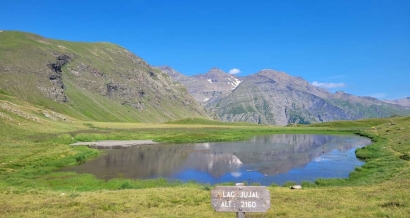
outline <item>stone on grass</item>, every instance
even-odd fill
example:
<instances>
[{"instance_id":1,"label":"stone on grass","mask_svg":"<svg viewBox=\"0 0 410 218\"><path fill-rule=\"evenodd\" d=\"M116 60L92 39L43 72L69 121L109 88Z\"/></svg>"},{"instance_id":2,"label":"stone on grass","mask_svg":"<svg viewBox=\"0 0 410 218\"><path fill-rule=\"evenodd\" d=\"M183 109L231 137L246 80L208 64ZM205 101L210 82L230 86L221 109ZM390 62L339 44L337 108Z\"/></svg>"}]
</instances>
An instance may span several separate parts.
<instances>
[{"instance_id":1,"label":"stone on grass","mask_svg":"<svg viewBox=\"0 0 410 218\"><path fill-rule=\"evenodd\" d=\"M300 185L294 185L289 187L291 188L289 189L294 189L299 190L297 189L302 189L302 186Z\"/></svg>"}]
</instances>

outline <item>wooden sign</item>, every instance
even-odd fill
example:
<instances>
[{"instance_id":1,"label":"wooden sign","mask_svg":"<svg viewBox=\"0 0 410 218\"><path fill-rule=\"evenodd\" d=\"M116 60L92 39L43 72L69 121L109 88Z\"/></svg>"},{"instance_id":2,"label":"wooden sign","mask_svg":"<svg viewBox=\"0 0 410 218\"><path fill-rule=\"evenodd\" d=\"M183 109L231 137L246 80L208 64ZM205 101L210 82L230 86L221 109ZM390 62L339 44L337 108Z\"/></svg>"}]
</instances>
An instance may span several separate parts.
<instances>
[{"instance_id":1,"label":"wooden sign","mask_svg":"<svg viewBox=\"0 0 410 218\"><path fill-rule=\"evenodd\" d=\"M219 212L266 212L270 207L270 194L268 190L263 186L216 186L211 192L211 203L214 209Z\"/></svg>"}]
</instances>

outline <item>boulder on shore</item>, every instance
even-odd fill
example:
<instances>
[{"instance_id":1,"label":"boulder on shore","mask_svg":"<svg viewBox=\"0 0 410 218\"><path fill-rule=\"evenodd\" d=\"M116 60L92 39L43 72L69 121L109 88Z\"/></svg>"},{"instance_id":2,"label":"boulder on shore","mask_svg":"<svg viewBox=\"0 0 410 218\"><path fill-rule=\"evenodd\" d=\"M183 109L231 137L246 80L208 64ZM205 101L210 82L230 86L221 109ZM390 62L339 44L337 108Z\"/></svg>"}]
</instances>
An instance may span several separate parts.
<instances>
[{"instance_id":1,"label":"boulder on shore","mask_svg":"<svg viewBox=\"0 0 410 218\"><path fill-rule=\"evenodd\" d=\"M294 185L289 187L291 188L289 189L296 189L297 190L302 189L302 186L300 185Z\"/></svg>"}]
</instances>

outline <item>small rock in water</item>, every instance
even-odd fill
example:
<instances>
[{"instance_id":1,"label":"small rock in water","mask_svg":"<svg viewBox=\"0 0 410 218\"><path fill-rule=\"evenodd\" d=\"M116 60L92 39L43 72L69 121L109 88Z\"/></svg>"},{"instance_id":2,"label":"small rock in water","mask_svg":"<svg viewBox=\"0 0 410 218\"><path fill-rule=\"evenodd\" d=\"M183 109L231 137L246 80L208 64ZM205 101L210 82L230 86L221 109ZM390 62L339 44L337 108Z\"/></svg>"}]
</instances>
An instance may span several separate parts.
<instances>
[{"instance_id":1,"label":"small rock in water","mask_svg":"<svg viewBox=\"0 0 410 218\"><path fill-rule=\"evenodd\" d=\"M295 186L290 186L290 189L302 189L302 186L300 185L293 185Z\"/></svg>"}]
</instances>

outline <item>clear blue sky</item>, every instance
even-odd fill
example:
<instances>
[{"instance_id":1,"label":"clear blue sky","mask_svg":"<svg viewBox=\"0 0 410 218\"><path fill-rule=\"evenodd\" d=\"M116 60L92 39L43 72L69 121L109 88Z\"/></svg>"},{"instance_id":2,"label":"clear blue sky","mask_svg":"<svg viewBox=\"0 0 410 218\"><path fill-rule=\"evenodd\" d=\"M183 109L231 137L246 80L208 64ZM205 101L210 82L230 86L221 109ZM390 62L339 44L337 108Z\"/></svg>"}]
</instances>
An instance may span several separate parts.
<instances>
[{"instance_id":1,"label":"clear blue sky","mask_svg":"<svg viewBox=\"0 0 410 218\"><path fill-rule=\"evenodd\" d=\"M100 1L72 0L68 1L30 0L0 0L0 29L32 32L50 38L90 42L111 42L121 45L144 59L153 66L168 65L187 76L206 72L213 67L218 67L227 72L235 68L241 71L238 76L253 74L263 69L276 69L294 76L299 76L316 85L337 87L328 89L333 92L339 90L361 96L372 96L383 99L396 99L410 96L410 0L292 0L256 0L252 1L228 0L170 0Z\"/></svg>"}]
</instances>

